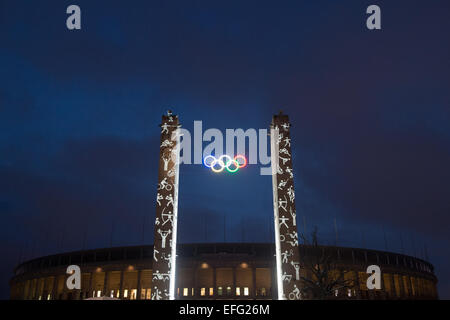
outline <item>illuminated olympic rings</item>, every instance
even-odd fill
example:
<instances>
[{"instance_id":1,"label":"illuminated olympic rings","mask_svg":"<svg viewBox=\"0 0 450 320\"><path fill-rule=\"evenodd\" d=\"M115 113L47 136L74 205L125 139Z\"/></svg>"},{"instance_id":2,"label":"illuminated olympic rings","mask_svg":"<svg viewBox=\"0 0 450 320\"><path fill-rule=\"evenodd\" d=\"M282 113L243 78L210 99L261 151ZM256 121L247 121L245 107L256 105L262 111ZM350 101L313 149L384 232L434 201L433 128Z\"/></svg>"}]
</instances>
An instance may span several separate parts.
<instances>
[{"instance_id":1,"label":"illuminated olympic rings","mask_svg":"<svg viewBox=\"0 0 450 320\"><path fill-rule=\"evenodd\" d=\"M241 168L245 167L247 164L247 159L242 155L237 155L233 158L227 155L222 155L218 158L212 155L209 155L204 158L204 165L212 170L213 172L218 173L222 172L225 168L229 173L235 173Z\"/></svg>"}]
</instances>

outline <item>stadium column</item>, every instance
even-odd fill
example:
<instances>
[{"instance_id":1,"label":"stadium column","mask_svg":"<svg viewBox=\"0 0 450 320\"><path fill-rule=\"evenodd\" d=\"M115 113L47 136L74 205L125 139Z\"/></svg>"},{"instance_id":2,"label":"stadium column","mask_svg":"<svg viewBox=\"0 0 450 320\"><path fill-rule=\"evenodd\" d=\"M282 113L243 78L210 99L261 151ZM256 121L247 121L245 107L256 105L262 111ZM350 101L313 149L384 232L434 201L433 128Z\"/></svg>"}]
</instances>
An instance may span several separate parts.
<instances>
[{"instance_id":1,"label":"stadium column","mask_svg":"<svg viewBox=\"0 0 450 320\"><path fill-rule=\"evenodd\" d=\"M257 293L256 276L256 267L254 266L252 266L252 283L253 291L252 289L253 298L255 299L257 297Z\"/></svg>"},{"instance_id":2,"label":"stadium column","mask_svg":"<svg viewBox=\"0 0 450 320\"><path fill-rule=\"evenodd\" d=\"M168 111L167 114L162 116L158 182L156 202L156 215L154 229L154 241L152 287L152 300L171 300L175 299L176 250L177 228L178 182L179 164L180 142L179 130L180 126L178 117Z\"/></svg>"},{"instance_id":3,"label":"stadium column","mask_svg":"<svg viewBox=\"0 0 450 320\"><path fill-rule=\"evenodd\" d=\"M15 299L24 300L25 290L26 282L24 282L26 281L22 282L19 288L20 290L19 296L15 297L17 298ZM51 292L49 292L49 293L51 297ZM20 284L15 284L18 285Z\"/></svg>"},{"instance_id":4,"label":"stadium column","mask_svg":"<svg viewBox=\"0 0 450 320\"><path fill-rule=\"evenodd\" d=\"M89 287L88 292L86 298L89 298L93 296L91 296L93 289L92 285L93 283L93 273L94 275L93 271L90 272L89 281Z\"/></svg>"},{"instance_id":5,"label":"stadium column","mask_svg":"<svg viewBox=\"0 0 450 320\"><path fill-rule=\"evenodd\" d=\"M217 296L217 279L216 266L212 266L213 270L213 295L216 296Z\"/></svg>"},{"instance_id":6,"label":"stadium column","mask_svg":"<svg viewBox=\"0 0 450 320\"><path fill-rule=\"evenodd\" d=\"M233 284L232 291L233 289L232 294L234 296L236 296L236 289L237 285L236 278L236 269L237 271L236 267L233 267L232 270L232 276ZM240 294L242 294L241 292Z\"/></svg>"},{"instance_id":7,"label":"stadium column","mask_svg":"<svg viewBox=\"0 0 450 320\"><path fill-rule=\"evenodd\" d=\"M119 291L118 298L123 298L124 294L123 296L124 278L124 270L120 270L120 274L119 287ZM92 276L91 277L92 279Z\"/></svg>"},{"instance_id":8,"label":"stadium column","mask_svg":"<svg viewBox=\"0 0 450 320\"><path fill-rule=\"evenodd\" d=\"M392 297L389 298L391 299L397 298L397 291L396 291L394 275L392 272L389 276L390 280L391 292Z\"/></svg>"},{"instance_id":9,"label":"stadium column","mask_svg":"<svg viewBox=\"0 0 450 320\"><path fill-rule=\"evenodd\" d=\"M104 270L105 273L103 287L102 294L103 296L107 296L108 294L108 286L109 276L107 268L106 270Z\"/></svg>"},{"instance_id":10,"label":"stadium column","mask_svg":"<svg viewBox=\"0 0 450 320\"><path fill-rule=\"evenodd\" d=\"M290 127L288 116L284 115L280 111L280 114L273 116L271 127L271 153L274 214L276 254L277 278L278 300L284 300L286 299L295 300L301 299L300 290L300 265L296 219L295 198L293 178Z\"/></svg>"},{"instance_id":11,"label":"stadium column","mask_svg":"<svg viewBox=\"0 0 450 320\"><path fill-rule=\"evenodd\" d=\"M52 295L51 299L53 300L57 300L57 295L58 281L58 277L56 276L54 276L53 287L52 291Z\"/></svg>"},{"instance_id":12,"label":"stadium column","mask_svg":"<svg viewBox=\"0 0 450 320\"><path fill-rule=\"evenodd\" d=\"M138 272L137 279L137 291L136 298L137 300L141 300L141 280L142 274L141 269L138 269L137 272Z\"/></svg>"},{"instance_id":13,"label":"stadium column","mask_svg":"<svg viewBox=\"0 0 450 320\"><path fill-rule=\"evenodd\" d=\"M386 300L386 289L384 281L384 275L382 272L380 279L381 285L381 289L380 294L382 298L382 299Z\"/></svg>"}]
</instances>

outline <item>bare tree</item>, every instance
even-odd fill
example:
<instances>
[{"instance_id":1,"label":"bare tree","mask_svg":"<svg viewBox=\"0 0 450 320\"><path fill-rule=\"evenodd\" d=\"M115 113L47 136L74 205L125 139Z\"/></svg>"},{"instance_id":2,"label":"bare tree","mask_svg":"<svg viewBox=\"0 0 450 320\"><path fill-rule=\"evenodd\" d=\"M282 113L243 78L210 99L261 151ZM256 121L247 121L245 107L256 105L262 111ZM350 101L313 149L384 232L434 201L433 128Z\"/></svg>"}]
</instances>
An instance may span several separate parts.
<instances>
[{"instance_id":1,"label":"bare tree","mask_svg":"<svg viewBox=\"0 0 450 320\"><path fill-rule=\"evenodd\" d=\"M336 257L334 257L330 249L319 245L317 226L311 234L311 243L304 234L299 234L303 240L304 244L302 252L302 266L305 271L305 276L300 277L302 296L306 299L315 299L319 300L332 299L345 299L347 296L347 290L354 288L354 280L345 276L349 272L344 270L339 265Z\"/></svg>"}]
</instances>

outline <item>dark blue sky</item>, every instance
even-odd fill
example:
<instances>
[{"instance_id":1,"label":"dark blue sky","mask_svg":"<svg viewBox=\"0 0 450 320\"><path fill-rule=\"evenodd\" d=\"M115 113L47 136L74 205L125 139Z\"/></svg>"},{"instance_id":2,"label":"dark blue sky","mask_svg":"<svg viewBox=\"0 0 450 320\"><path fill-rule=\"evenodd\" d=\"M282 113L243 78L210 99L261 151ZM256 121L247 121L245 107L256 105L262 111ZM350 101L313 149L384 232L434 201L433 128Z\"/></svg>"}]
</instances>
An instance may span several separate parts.
<instances>
[{"instance_id":1,"label":"dark blue sky","mask_svg":"<svg viewBox=\"0 0 450 320\"><path fill-rule=\"evenodd\" d=\"M0 298L9 298L8 283L14 264L32 257L81 248L86 234L85 248L108 247L112 236L114 246L152 243L155 208L160 119L165 110L172 108L185 128L192 130L194 120L203 120L203 128L268 128L272 115L282 109L291 118L297 210L300 226L305 218L307 230L317 225L323 243L334 243L333 218L337 220L340 245L386 249L382 228L386 231L388 249L397 252L404 252L422 257L425 245L440 281L439 287L441 298L450 298L449 253L450 195L450 45L448 39L450 28L450 5L448 1L171 1L0 1ZM182 165L180 175L179 242L224 241L223 220L226 216L226 241L271 241L272 208L271 177L259 175L259 166L250 166L235 175L215 175L200 165ZM365 29L366 7L375 3L382 8L382 30L373 32ZM69 4L78 4L82 11L82 31L70 31L65 28L66 9Z\"/></svg>"}]
</instances>

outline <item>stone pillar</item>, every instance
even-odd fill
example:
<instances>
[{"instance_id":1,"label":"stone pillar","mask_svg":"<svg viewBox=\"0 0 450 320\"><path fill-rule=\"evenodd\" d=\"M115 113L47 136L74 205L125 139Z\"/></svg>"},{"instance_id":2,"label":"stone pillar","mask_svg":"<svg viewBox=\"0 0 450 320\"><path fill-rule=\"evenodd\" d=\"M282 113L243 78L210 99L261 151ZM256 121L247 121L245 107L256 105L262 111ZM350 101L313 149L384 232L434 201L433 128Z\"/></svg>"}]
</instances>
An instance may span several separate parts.
<instances>
[{"instance_id":1,"label":"stone pillar","mask_svg":"<svg viewBox=\"0 0 450 320\"><path fill-rule=\"evenodd\" d=\"M415 297L417 294L417 287L414 282L414 281L411 276L408 276L409 281L410 285L410 295L411 297ZM413 288L414 285L414 290Z\"/></svg>"},{"instance_id":2,"label":"stone pillar","mask_svg":"<svg viewBox=\"0 0 450 320\"><path fill-rule=\"evenodd\" d=\"M233 281L232 288L232 296L236 296L236 267L233 267L232 270ZM242 297L242 293L240 293L241 295Z\"/></svg>"},{"instance_id":3,"label":"stone pillar","mask_svg":"<svg viewBox=\"0 0 450 320\"><path fill-rule=\"evenodd\" d=\"M119 292L119 299L122 299L123 297L123 287L124 271L122 270L120 271L120 275Z\"/></svg>"},{"instance_id":4,"label":"stone pillar","mask_svg":"<svg viewBox=\"0 0 450 320\"><path fill-rule=\"evenodd\" d=\"M68 295L69 291L67 287L67 280L69 276L70 275L66 274L64 276L63 285L62 296L63 298L61 299L66 300L68 300Z\"/></svg>"},{"instance_id":5,"label":"stone pillar","mask_svg":"<svg viewBox=\"0 0 450 320\"><path fill-rule=\"evenodd\" d=\"M142 270L138 269L137 284L137 294L136 298L137 300L141 300L141 288L142 290L141 284L141 280L142 274L141 276Z\"/></svg>"},{"instance_id":6,"label":"stone pillar","mask_svg":"<svg viewBox=\"0 0 450 320\"><path fill-rule=\"evenodd\" d=\"M437 288L437 283L434 281L432 281L432 289L433 295L436 300L439 300L439 294Z\"/></svg>"},{"instance_id":7,"label":"stone pillar","mask_svg":"<svg viewBox=\"0 0 450 320\"><path fill-rule=\"evenodd\" d=\"M256 277L256 267L253 267L252 270L252 277L253 293L253 298L255 299L257 298L257 294Z\"/></svg>"},{"instance_id":8,"label":"stone pillar","mask_svg":"<svg viewBox=\"0 0 450 320\"><path fill-rule=\"evenodd\" d=\"M72 295L72 299L76 300L80 300L81 289L74 289L72 290L71 291Z\"/></svg>"},{"instance_id":9,"label":"stone pillar","mask_svg":"<svg viewBox=\"0 0 450 320\"><path fill-rule=\"evenodd\" d=\"M422 279L420 277L416 277L417 291L416 289L417 295L417 296L421 297L422 295Z\"/></svg>"},{"instance_id":10,"label":"stone pillar","mask_svg":"<svg viewBox=\"0 0 450 320\"><path fill-rule=\"evenodd\" d=\"M52 293L52 300L56 300L58 298L57 296L58 280L58 275L55 275L53 284Z\"/></svg>"},{"instance_id":11,"label":"stone pillar","mask_svg":"<svg viewBox=\"0 0 450 320\"><path fill-rule=\"evenodd\" d=\"M177 116L172 115L171 110L162 117L160 146L159 167L154 234L154 251L152 284L153 290L152 299L157 300L171 300L175 299L176 252L177 234L178 182L179 164L180 142L179 128L180 124Z\"/></svg>"},{"instance_id":12,"label":"stone pillar","mask_svg":"<svg viewBox=\"0 0 450 320\"><path fill-rule=\"evenodd\" d=\"M213 279L214 293L214 297L218 296L217 295L217 281L216 272L216 268L215 266L211 267L213 268Z\"/></svg>"},{"instance_id":13,"label":"stone pillar","mask_svg":"<svg viewBox=\"0 0 450 320\"><path fill-rule=\"evenodd\" d=\"M21 279L18 281L21 281L16 284L17 286L20 282L20 288L19 292L20 292L18 297L15 297L20 300L25 300L25 296L24 298L25 293L26 281L25 281Z\"/></svg>"},{"instance_id":14,"label":"stone pillar","mask_svg":"<svg viewBox=\"0 0 450 320\"><path fill-rule=\"evenodd\" d=\"M29 280L28 282L25 278L23 281L24 281L24 291L22 295L22 300L27 300L27 294L24 294L27 292L28 294L29 290ZM53 300L53 297L52 298Z\"/></svg>"},{"instance_id":15,"label":"stone pillar","mask_svg":"<svg viewBox=\"0 0 450 320\"><path fill-rule=\"evenodd\" d=\"M389 274L391 283L392 298L398 299L397 294L395 284L394 274Z\"/></svg>"},{"instance_id":16,"label":"stone pillar","mask_svg":"<svg viewBox=\"0 0 450 320\"><path fill-rule=\"evenodd\" d=\"M33 282L31 278L29 281L28 288L28 293L26 299L27 300L32 300L32 291L33 285L32 287Z\"/></svg>"},{"instance_id":17,"label":"stone pillar","mask_svg":"<svg viewBox=\"0 0 450 320\"><path fill-rule=\"evenodd\" d=\"M400 297L401 299L405 299L406 298L406 294L404 286L403 278L403 274L398 274L399 282L400 293Z\"/></svg>"},{"instance_id":18,"label":"stone pillar","mask_svg":"<svg viewBox=\"0 0 450 320\"><path fill-rule=\"evenodd\" d=\"M361 290L359 276L359 271L354 271L355 275L355 291L357 299L360 300L361 298Z\"/></svg>"},{"instance_id":19,"label":"stone pillar","mask_svg":"<svg viewBox=\"0 0 450 320\"><path fill-rule=\"evenodd\" d=\"M104 296L109 296L108 290L108 286L109 274L107 270L105 270L105 274L103 287L102 294Z\"/></svg>"},{"instance_id":20,"label":"stone pillar","mask_svg":"<svg viewBox=\"0 0 450 320\"><path fill-rule=\"evenodd\" d=\"M48 279L48 277L44 277L43 279L42 292L42 300L47 300L47 294L48 294L46 290Z\"/></svg>"},{"instance_id":21,"label":"stone pillar","mask_svg":"<svg viewBox=\"0 0 450 320\"><path fill-rule=\"evenodd\" d=\"M196 298L200 296L199 289L197 281L198 280L197 273L198 268L197 264L195 264L193 269L194 269L193 275L193 279L192 283L194 284L194 298ZM205 291L205 297L206 295L207 291L206 293Z\"/></svg>"},{"instance_id":22,"label":"stone pillar","mask_svg":"<svg viewBox=\"0 0 450 320\"><path fill-rule=\"evenodd\" d=\"M92 293L93 289L92 286L94 273L91 270L90 274L89 283L89 287L87 295L87 299L88 298L92 297Z\"/></svg>"},{"instance_id":23,"label":"stone pillar","mask_svg":"<svg viewBox=\"0 0 450 320\"><path fill-rule=\"evenodd\" d=\"M275 233L276 255L277 272L276 274L278 299L282 300L289 299L300 300L300 280L296 276L296 271L300 266L300 261L298 245L298 237L296 219L295 196L294 187L291 144L290 133L290 125L288 117L280 112L278 115L273 116L271 127L271 155L272 177Z\"/></svg>"},{"instance_id":24,"label":"stone pillar","mask_svg":"<svg viewBox=\"0 0 450 320\"><path fill-rule=\"evenodd\" d=\"M35 300L36 298L36 288L38 281L37 279L31 279L30 282L31 280L30 296L30 300Z\"/></svg>"},{"instance_id":25,"label":"stone pillar","mask_svg":"<svg viewBox=\"0 0 450 320\"><path fill-rule=\"evenodd\" d=\"M382 300L386 300L386 288L384 282L384 274L382 270L381 273L380 277L381 287L381 293L380 291L381 297L384 299Z\"/></svg>"}]
</instances>

